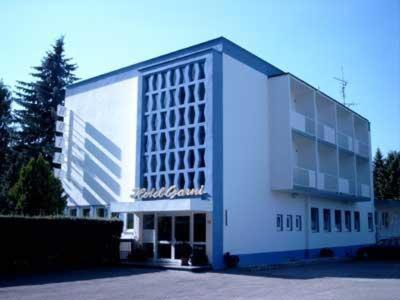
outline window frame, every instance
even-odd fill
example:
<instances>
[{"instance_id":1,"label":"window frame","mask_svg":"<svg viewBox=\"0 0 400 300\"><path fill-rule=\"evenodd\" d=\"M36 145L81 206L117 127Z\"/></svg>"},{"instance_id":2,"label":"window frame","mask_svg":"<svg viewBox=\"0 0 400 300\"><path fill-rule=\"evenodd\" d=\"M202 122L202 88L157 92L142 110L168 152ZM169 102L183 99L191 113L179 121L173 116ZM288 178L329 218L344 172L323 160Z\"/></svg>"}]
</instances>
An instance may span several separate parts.
<instances>
[{"instance_id":1,"label":"window frame","mask_svg":"<svg viewBox=\"0 0 400 300\"><path fill-rule=\"evenodd\" d=\"M302 216L300 215L296 215L295 226L296 231L302 231Z\"/></svg>"},{"instance_id":2,"label":"window frame","mask_svg":"<svg viewBox=\"0 0 400 300\"><path fill-rule=\"evenodd\" d=\"M360 232L361 230L361 223L360 212L358 211L354 211L354 231L356 232Z\"/></svg>"},{"instance_id":3,"label":"window frame","mask_svg":"<svg viewBox=\"0 0 400 300\"><path fill-rule=\"evenodd\" d=\"M126 219L125 230L128 231L133 231L134 229L134 213L127 212L126 215ZM132 216L132 226L130 229L129 225L130 223L129 216Z\"/></svg>"},{"instance_id":4,"label":"window frame","mask_svg":"<svg viewBox=\"0 0 400 300\"><path fill-rule=\"evenodd\" d=\"M342 232L343 230L342 210L338 209L335 209L334 212L334 216L335 232ZM338 221L340 222L337 222Z\"/></svg>"},{"instance_id":5,"label":"window frame","mask_svg":"<svg viewBox=\"0 0 400 300\"><path fill-rule=\"evenodd\" d=\"M324 232L331 232L332 230L331 209L325 208L323 210L323 228ZM328 216L328 220L326 220L325 216Z\"/></svg>"},{"instance_id":6,"label":"window frame","mask_svg":"<svg viewBox=\"0 0 400 300\"><path fill-rule=\"evenodd\" d=\"M286 231L293 231L293 216L291 214L287 214L289 215L286 215Z\"/></svg>"},{"instance_id":7,"label":"window frame","mask_svg":"<svg viewBox=\"0 0 400 300\"><path fill-rule=\"evenodd\" d=\"M317 207L311 207L310 211L311 227L311 232L316 233L317 233L320 231L319 216L319 208ZM316 217L316 220L313 220L314 217Z\"/></svg>"},{"instance_id":8,"label":"window frame","mask_svg":"<svg viewBox=\"0 0 400 300\"><path fill-rule=\"evenodd\" d=\"M344 219L345 231L347 232L351 232L352 230L352 223L351 212L350 210L346 210L344 214L344 217L345 221Z\"/></svg>"},{"instance_id":9,"label":"window frame","mask_svg":"<svg viewBox=\"0 0 400 300\"><path fill-rule=\"evenodd\" d=\"M276 217L276 225L277 231L283 231L283 215L281 214L277 214Z\"/></svg>"},{"instance_id":10,"label":"window frame","mask_svg":"<svg viewBox=\"0 0 400 300\"><path fill-rule=\"evenodd\" d=\"M374 230L374 223L373 216L372 212L368 212L367 217L368 226L368 230L369 232L373 232Z\"/></svg>"}]
</instances>

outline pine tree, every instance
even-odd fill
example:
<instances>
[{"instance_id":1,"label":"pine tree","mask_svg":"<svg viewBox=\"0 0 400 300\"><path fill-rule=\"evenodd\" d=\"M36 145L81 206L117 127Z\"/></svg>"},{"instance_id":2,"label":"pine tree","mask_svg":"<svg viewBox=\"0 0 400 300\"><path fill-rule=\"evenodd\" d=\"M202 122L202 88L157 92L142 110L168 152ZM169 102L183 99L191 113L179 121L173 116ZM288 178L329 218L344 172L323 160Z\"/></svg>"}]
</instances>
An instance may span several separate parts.
<instances>
[{"instance_id":1,"label":"pine tree","mask_svg":"<svg viewBox=\"0 0 400 300\"><path fill-rule=\"evenodd\" d=\"M400 151L390 151L387 155L385 162L386 182L385 199L391 199L400 200Z\"/></svg>"},{"instance_id":2,"label":"pine tree","mask_svg":"<svg viewBox=\"0 0 400 300\"><path fill-rule=\"evenodd\" d=\"M34 77L32 82L26 82L18 81L16 102L23 108L16 111L16 117L19 124L18 139L17 150L23 153L26 159L33 157L38 157L41 152L44 158L50 162L55 151L54 145L56 114L57 105L64 105L65 93L65 87L73 82L77 79L74 74L77 67L75 64L71 63L71 59L65 57L64 42L64 38L60 37L55 43L43 59L40 66L33 67L34 72L30 74Z\"/></svg>"},{"instance_id":3,"label":"pine tree","mask_svg":"<svg viewBox=\"0 0 400 300\"><path fill-rule=\"evenodd\" d=\"M31 159L27 165L21 168L18 181L15 184L10 191L9 195L11 202L13 202L17 212L29 215L48 215L61 214L65 208L66 204L66 197L62 187L61 181L55 177L49 164L41 155L36 159Z\"/></svg>"},{"instance_id":4,"label":"pine tree","mask_svg":"<svg viewBox=\"0 0 400 300\"><path fill-rule=\"evenodd\" d=\"M386 187L386 182L385 165L385 161L381 152L379 148L378 148L375 155L374 160L374 168L373 172L374 186L374 190L375 198L378 199L385 199Z\"/></svg>"}]
</instances>

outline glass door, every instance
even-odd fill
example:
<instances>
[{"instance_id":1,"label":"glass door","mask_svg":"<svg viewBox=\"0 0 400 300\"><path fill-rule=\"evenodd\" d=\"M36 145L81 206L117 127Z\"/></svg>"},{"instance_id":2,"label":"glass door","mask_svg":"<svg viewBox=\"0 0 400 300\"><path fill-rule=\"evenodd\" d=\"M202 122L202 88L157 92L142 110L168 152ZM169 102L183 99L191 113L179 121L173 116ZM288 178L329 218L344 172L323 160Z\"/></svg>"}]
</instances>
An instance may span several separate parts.
<instances>
[{"instance_id":1,"label":"glass door","mask_svg":"<svg viewBox=\"0 0 400 300\"><path fill-rule=\"evenodd\" d=\"M175 219L175 228L174 232L175 236L174 243L174 258L177 259L181 259L183 246L186 242L186 244L190 244L190 216L176 216Z\"/></svg>"},{"instance_id":2,"label":"glass door","mask_svg":"<svg viewBox=\"0 0 400 300\"><path fill-rule=\"evenodd\" d=\"M172 235L172 217L170 216L159 216L158 219L158 226L157 239L158 243L157 252L157 257L160 259L171 259L172 255L172 240L173 242Z\"/></svg>"}]
</instances>

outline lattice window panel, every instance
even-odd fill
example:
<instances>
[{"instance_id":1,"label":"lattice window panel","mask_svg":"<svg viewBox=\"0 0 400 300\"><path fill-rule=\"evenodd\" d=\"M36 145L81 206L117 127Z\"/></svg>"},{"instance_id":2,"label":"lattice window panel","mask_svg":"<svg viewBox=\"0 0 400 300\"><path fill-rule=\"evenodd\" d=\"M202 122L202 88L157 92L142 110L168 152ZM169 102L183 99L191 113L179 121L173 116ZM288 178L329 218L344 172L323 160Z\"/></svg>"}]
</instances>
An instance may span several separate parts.
<instances>
[{"instance_id":1,"label":"lattice window panel","mask_svg":"<svg viewBox=\"0 0 400 300\"><path fill-rule=\"evenodd\" d=\"M206 150L206 100L208 91L206 81L206 60L202 59L164 70L147 74L142 79L142 111L143 115L142 128L142 138L143 142L142 157L143 161L141 173L141 186L149 190L154 189L167 188L173 185L180 189L199 188L207 183L205 174L206 164L205 154Z\"/></svg>"}]
</instances>

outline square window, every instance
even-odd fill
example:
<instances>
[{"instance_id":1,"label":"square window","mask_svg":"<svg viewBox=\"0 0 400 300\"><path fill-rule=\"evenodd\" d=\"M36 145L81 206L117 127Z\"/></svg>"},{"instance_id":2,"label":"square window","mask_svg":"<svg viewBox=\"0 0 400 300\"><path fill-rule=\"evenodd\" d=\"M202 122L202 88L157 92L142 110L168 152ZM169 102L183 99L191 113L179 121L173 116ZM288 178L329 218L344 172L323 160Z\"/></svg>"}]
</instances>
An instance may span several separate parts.
<instances>
[{"instance_id":1,"label":"square window","mask_svg":"<svg viewBox=\"0 0 400 300\"><path fill-rule=\"evenodd\" d=\"M345 230L348 232L352 231L351 230L351 212L349 211L345 211Z\"/></svg>"},{"instance_id":2,"label":"square window","mask_svg":"<svg viewBox=\"0 0 400 300\"><path fill-rule=\"evenodd\" d=\"M96 216L99 218L104 218L106 215L105 209L103 208L97 208L96 212Z\"/></svg>"},{"instance_id":3,"label":"square window","mask_svg":"<svg viewBox=\"0 0 400 300\"><path fill-rule=\"evenodd\" d=\"M85 217L89 217L90 215L90 208L83 208L82 212L82 216Z\"/></svg>"},{"instance_id":4,"label":"square window","mask_svg":"<svg viewBox=\"0 0 400 300\"><path fill-rule=\"evenodd\" d=\"M75 208L70 208L69 211L70 216L72 217L76 217L77 215L77 209Z\"/></svg>"},{"instance_id":5,"label":"square window","mask_svg":"<svg viewBox=\"0 0 400 300\"><path fill-rule=\"evenodd\" d=\"M335 231L337 232L341 232L342 230L342 219L341 210L335 210Z\"/></svg>"},{"instance_id":6,"label":"square window","mask_svg":"<svg viewBox=\"0 0 400 300\"><path fill-rule=\"evenodd\" d=\"M314 232L319 232L319 209L314 207L312 207L311 210L311 231Z\"/></svg>"},{"instance_id":7,"label":"square window","mask_svg":"<svg viewBox=\"0 0 400 300\"><path fill-rule=\"evenodd\" d=\"M286 218L286 230L288 231L292 231L293 229L293 220L292 215L287 215Z\"/></svg>"},{"instance_id":8,"label":"square window","mask_svg":"<svg viewBox=\"0 0 400 300\"><path fill-rule=\"evenodd\" d=\"M331 213L330 209L324 209L323 212L323 219L324 223L323 224L323 228L325 232L331 232Z\"/></svg>"},{"instance_id":9,"label":"square window","mask_svg":"<svg viewBox=\"0 0 400 300\"><path fill-rule=\"evenodd\" d=\"M360 232L360 213L357 211L355 211L354 214L354 229L356 232Z\"/></svg>"},{"instance_id":10,"label":"square window","mask_svg":"<svg viewBox=\"0 0 400 300\"><path fill-rule=\"evenodd\" d=\"M283 229L283 218L282 214L277 214L276 221L276 226L278 231L282 231Z\"/></svg>"},{"instance_id":11,"label":"square window","mask_svg":"<svg viewBox=\"0 0 400 300\"><path fill-rule=\"evenodd\" d=\"M296 231L301 231L302 229L302 219L301 215L296 215Z\"/></svg>"}]
</instances>

